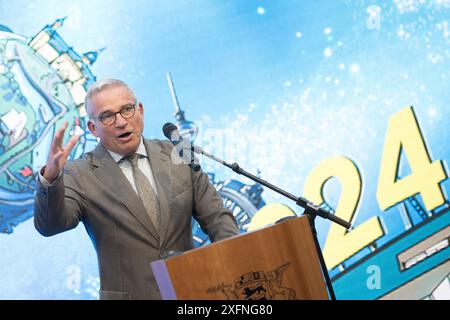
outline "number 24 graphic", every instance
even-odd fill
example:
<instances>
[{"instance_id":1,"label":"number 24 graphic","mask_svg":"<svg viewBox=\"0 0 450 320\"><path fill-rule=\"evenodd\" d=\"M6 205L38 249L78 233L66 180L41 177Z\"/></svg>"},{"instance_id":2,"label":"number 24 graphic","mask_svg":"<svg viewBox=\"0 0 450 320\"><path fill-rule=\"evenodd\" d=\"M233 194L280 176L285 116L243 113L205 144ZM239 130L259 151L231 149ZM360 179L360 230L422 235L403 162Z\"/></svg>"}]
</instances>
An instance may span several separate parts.
<instances>
[{"instance_id":1,"label":"number 24 graphic","mask_svg":"<svg viewBox=\"0 0 450 320\"><path fill-rule=\"evenodd\" d=\"M389 121L386 134L379 175L376 197L381 210L385 210L416 194L420 194L427 210L432 210L445 203L445 198L439 183L447 178L442 161L439 160L432 162L428 150L412 107L407 107L392 116ZM354 222L356 218L355 213L360 200L362 185L361 174L352 160L342 156L338 156L326 160L318 165L307 177L304 189L304 197L318 205L324 204L323 191L324 186L331 177L335 177L342 183L342 192L335 214L346 221ZM371 244L384 235L379 217L373 217L349 231L336 224L331 224L330 229L323 249L323 253L328 269L333 268L363 248ZM404 150L411 169L411 174L398 180L397 176L402 149Z\"/></svg>"}]
</instances>

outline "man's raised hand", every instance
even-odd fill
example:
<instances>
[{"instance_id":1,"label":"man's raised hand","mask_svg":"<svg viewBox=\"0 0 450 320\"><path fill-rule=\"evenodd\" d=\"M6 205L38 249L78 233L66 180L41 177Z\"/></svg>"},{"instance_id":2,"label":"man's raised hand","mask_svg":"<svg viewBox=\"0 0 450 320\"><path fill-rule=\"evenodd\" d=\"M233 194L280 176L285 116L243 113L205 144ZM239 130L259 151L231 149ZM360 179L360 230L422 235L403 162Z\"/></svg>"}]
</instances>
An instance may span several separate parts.
<instances>
[{"instance_id":1,"label":"man's raised hand","mask_svg":"<svg viewBox=\"0 0 450 320\"><path fill-rule=\"evenodd\" d=\"M67 120L60 129L59 128L55 135L51 145L50 151L46 166L43 173L44 178L49 182L53 182L57 178L67 162L68 157L74 147L78 141L79 136L74 134L64 148L63 145L63 140L65 131L68 125Z\"/></svg>"}]
</instances>

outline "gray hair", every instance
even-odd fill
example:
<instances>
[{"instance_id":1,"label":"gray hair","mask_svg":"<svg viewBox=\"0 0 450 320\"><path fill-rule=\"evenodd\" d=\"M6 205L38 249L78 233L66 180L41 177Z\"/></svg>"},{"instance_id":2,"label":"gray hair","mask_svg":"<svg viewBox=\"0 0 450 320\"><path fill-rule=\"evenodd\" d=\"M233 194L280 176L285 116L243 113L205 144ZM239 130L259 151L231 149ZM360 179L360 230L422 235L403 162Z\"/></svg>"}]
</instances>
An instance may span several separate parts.
<instances>
[{"instance_id":1,"label":"gray hair","mask_svg":"<svg viewBox=\"0 0 450 320\"><path fill-rule=\"evenodd\" d=\"M91 117L92 115L88 107L88 106L93 95L94 95L104 90L105 88L113 86L121 86L127 88L133 95L134 97L134 93L129 87L126 83L121 80L115 79L104 79L96 82L90 86L87 92L85 97L84 104L87 114Z\"/></svg>"}]
</instances>

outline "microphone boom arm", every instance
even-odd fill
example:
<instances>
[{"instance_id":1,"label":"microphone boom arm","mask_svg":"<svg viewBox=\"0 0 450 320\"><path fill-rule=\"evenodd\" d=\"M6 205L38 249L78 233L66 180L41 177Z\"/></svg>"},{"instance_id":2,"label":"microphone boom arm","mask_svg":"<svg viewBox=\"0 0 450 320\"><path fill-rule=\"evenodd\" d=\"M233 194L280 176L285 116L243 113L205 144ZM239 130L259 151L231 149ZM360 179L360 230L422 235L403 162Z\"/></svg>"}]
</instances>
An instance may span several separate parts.
<instances>
[{"instance_id":1,"label":"microphone boom arm","mask_svg":"<svg viewBox=\"0 0 450 320\"><path fill-rule=\"evenodd\" d=\"M306 199L302 197L297 197L286 191L248 172L243 169L235 162L230 164L223 160L205 151L200 147L192 145L192 149L195 153L204 155L228 167L238 174L243 175L256 182L294 201L298 205L306 210L311 210L315 214L321 217L332 221L338 224L347 229L351 227L350 223L323 209L317 206L310 202Z\"/></svg>"}]
</instances>

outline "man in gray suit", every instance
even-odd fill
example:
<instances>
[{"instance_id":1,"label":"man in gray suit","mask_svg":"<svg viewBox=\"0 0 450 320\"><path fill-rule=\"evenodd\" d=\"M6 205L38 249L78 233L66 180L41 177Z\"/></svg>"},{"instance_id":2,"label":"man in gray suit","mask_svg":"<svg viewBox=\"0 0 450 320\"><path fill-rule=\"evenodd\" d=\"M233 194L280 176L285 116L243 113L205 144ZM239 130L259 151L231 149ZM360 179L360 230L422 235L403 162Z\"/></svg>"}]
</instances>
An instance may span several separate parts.
<instances>
[{"instance_id":1,"label":"man in gray suit","mask_svg":"<svg viewBox=\"0 0 450 320\"><path fill-rule=\"evenodd\" d=\"M79 137L73 136L64 148L62 143L67 123L55 133L47 163L40 172L35 200L34 225L43 236L51 236L76 227L82 221L97 251L101 286L99 299L160 299L160 294L149 263L164 257L171 251L185 251L193 248L191 224L191 217L195 218L213 242L238 234L239 230L231 212L223 206L223 202L205 173L193 170L186 164L175 164L171 159L172 144L168 141L148 140L142 137L144 108L127 85L119 80L106 80L95 83L88 91L85 102L86 111L89 117L88 128L101 141L94 150L73 161L66 161Z\"/></svg>"}]
</instances>

